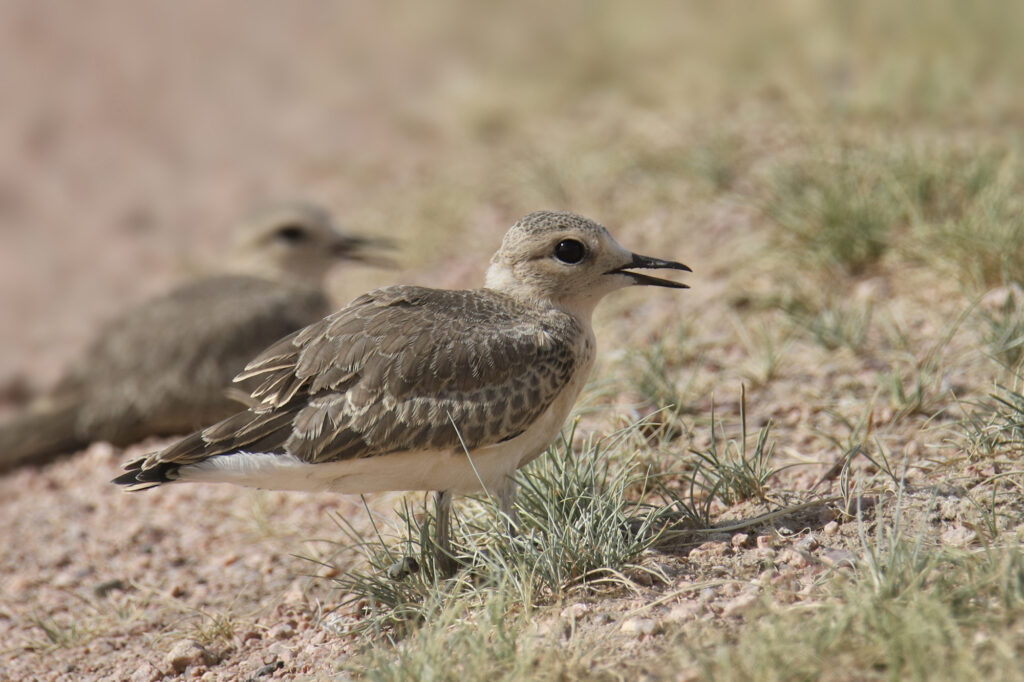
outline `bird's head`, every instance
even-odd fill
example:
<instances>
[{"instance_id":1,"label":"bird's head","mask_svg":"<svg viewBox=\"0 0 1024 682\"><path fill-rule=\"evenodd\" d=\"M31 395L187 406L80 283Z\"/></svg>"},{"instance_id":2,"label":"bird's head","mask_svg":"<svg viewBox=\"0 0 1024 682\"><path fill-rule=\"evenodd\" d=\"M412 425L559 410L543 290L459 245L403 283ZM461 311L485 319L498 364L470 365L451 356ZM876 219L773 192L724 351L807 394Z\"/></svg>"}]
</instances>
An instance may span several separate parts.
<instances>
[{"instance_id":1,"label":"bird's head","mask_svg":"<svg viewBox=\"0 0 1024 682\"><path fill-rule=\"evenodd\" d=\"M542 211L525 215L509 229L487 272L486 286L520 298L552 304L569 312L589 315L598 301L609 292L628 286L645 285L687 289L685 284L640 273L635 269L670 269L690 271L690 267L678 262L638 255L622 248L602 225L581 216L567 212Z\"/></svg>"}]
</instances>

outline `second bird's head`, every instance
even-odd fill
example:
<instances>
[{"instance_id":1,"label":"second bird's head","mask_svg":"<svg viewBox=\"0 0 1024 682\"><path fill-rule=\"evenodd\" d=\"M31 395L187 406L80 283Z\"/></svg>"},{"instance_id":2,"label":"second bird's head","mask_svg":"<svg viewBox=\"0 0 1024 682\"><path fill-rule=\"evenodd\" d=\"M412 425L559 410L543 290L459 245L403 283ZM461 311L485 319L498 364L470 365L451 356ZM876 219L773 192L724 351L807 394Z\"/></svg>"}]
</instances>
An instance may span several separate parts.
<instances>
[{"instance_id":1,"label":"second bird's head","mask_svg":"<svg viewBox=\"0 0 1024 682\"><path fill-rule=\"evenodd\" d=\"M346 232L337 225L329 212L316 205L305 203L291 203L279 205L252 215L235 229L227 270L276 280L320 286L329 270L340 261L351 261L379 265L390 265L390 261L380 253L392 247L387 240L372 238Z\"/></svg>"}]
</instances>

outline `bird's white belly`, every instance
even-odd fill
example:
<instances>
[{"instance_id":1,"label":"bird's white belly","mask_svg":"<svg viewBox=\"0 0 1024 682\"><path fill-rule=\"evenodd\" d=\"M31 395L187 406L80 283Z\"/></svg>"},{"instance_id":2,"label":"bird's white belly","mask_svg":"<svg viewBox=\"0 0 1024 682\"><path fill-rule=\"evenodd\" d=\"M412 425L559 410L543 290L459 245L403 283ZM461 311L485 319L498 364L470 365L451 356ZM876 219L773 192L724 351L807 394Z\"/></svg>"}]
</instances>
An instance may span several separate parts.
<instances>
[{"instance_id":1,"label":"bird's white belly","mask_svg":"<svg viewBox=\"0 0 1024 682\"><path fill-rule=\"evenodd\" d=\"M243 452L213 457L196 464L182 467L179 472L181 481L225 482L253 487L283 490L330 491L353 494L403 490L446 490L458 493L469 493L496 489L508 475L543 452L555 438L577 397L586 377L584 372L580 378L571 382L546 411L516 438L472 451L407 451L378 456L315 464L308 463L290 455Z\"/></svg>"}]
</instances>

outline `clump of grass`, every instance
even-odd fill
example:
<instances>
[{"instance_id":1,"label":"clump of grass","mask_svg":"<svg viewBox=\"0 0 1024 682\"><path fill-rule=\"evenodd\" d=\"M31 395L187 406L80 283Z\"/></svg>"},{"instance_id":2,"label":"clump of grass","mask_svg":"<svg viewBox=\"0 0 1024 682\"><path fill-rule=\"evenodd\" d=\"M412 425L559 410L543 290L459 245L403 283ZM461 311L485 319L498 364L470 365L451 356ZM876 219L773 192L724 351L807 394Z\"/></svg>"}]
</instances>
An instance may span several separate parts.
<instances>
[{"instance_id":1,"label":"clump of grass","mask_svg":"<svg viewBox=\"0 0 1024 682\"><path fill-rule=\"evenodd\" d=\"M1021 625L1024 620L1024 546L1013 544L977 552L927 549L920 538L909 540L901 535L898 510L894 519L876 523L874 537L869 537L865 520L859 517L861 562L818 583L814 605L767 606L734 641L711 646L682 642L706 677L725 680L836 679L890 680L895 679L1020 679Z\"/></svg>"},{"instance_id":2,"label":"clump of grass","mask_svg":"<svg viewBox=\"0 0 1024 682\"><path fill-rule=\"evenodd\" d=\"M192 628L190 637L203 645L224 644L230 644L233 640L238 629L236 619L230 613L217 613L211 614L200 610L201 621Z\"/></svg>"},{"instance_id":3,"label":"clump of grass","mask_svg":"<svg viewBox=\"0 0 1024 682\"><path fill-rule=\"evenodd\" d=\"M689 323L675 328L668 333L660 335L650 343L631 353L627 357L626 368L638 394L649 404L656 409L670 409L677 412L683 410L690 402L688 398L694 382L694 374L681 385L679 379L679 370L695 357L692 347L692 334Z\"/></svg>"},{"instance_id":4,"label":"clump of grass","mask_svg":"<svg viewBox=\"0 0 1024 682\"><path fill-rule=\"evenodd\" d=\"M892 403L897 409L893 420L898 420L911 415L928 413L938 402L942 378L928 366L910 359L910 362L900 367L896 367L878 376L879 383L887 389Z\"/></svg>"},{"instance_id":5,"label":"clump of grass","mask_svg":"<svg viewBox=\"0 0 1024 682\"><path fill-rule=\"evenodd\" d=\"M451 580L442 580L436 565L432 509L420 514L407 504L399 512L397 537L380 532L372 540L360 540L349 526L347 534L352 541L346 549L366 556L367 569L346 572L336 583L349 596L344 603L365 605L360 630L400 636L424 621L437 605L481 591L503 590L513 592L521 603L529 604L553 597L579 585L624 584L623 570L645 570L633 562L656 541L661 517L657 510L642 501L648 478L629 457L623 461L619 447L638 426L632 425L605 439L592 439L574 450L572 431L534 463L516 474L520 490L517 498L518 532L511 536L507 520L489 496L465 505L461 522L453 524L453 550L466 567Z\"/></svg>"},{"instance_id":6,"label":"clump of grass","mask_svg":"<svg viewBox=\"0 0 1024 682\"><path fill-rule=\"evenodd\" d=\"M972 459L991 459L1007 454L1012 456L1024 450L1024 394L1015 388L1006 387L996 384L996 389L987 399L971 403L965 411L966 415L957 423L955 443Z\"/></svg>"},{"instance_id":7,"label":"clump of grass","mask_svg":"<svg viewBox=\"0 0 1024 682\"><path fill-rule=\"evenodd\" d=\"M1012 369L1017 368L1024 357L1024 302L1022 302L1018 291L1010 291L997 310L991 312L987 311L982 312L981 316L984 323L983 340L990 354L1005 367Z\"/></svg>"},{"instance_id":8,"label":"clump of grass","mask_svg":"<svg viewBox=\"0 0 1024 682\"><path fill-rule=\"evenodd\" d=\"M40 615L32 615L29 620L34 625L42 631L43 638L29 642L25 647L26 650L45 650L71 647L83 642L92 637L92 632L87 628L82 626L78 620L73 617L64 622L50 616Z\"/></svg>"},{"instance_id":9,"label":"clump of grass","mask_svg":"<svg viewBox=\"0 0 1024 682\"><path fill-rule=\"evenodd\" d=\"M785 351L789 344L791 330L787 329L780 332L778 325L763 320L755 327L744 323L738 316L732 315L730 319L739 339L747 354L747 361L741 369L744 376L758 386L767 384L778 376L782 367Z\"/></svg>"},{"instance_id":10,"label":"clump of grass","mask_svg":"<svg viewBox=\"0 0 1024 682\"><path fill-rule=\"evenodd\" d=\"M794 323L808 332L818 345L830 350L834 350L845 347L857 352L864 348L872 322L872 309L870 303L845 300L836 298L828 301L819 306L805 299L794 299L783 304L783 309Z\"/></svg>"},{"instance_id":11,"label":"clump of grass","mask_svg":"<svg viewBox=\"0 0 1024 682\"><path fill-rule=\"evenodd\" d=\"M623 462L618 447L637 426L631 425L606 439L592 440L576 453L570 448L571 437L560 442L549 455L520 474L519 513L524 539L534 550L527 557L533 584L544 592L557 593L572 585L596 581L615 581L617 574L631 565L656 540L658 515L644 502L650 473L639 470L631 456ZM522 542L500 543L498 549L507 553L501 564L517 561L522 554Z\"/></svg>"},{"instance_id":12,"label":"clump of grass","mask_svg":"<svg viewBox=\"0 0 1024 682\"><path fill-rule=\"evenodd\" d=\"M946 377L949 367L944 356L945 350L963 322L971 313L973 306L969 306L943 330L942 334L920 352L914 350L915 345L909 334L893 319L886 327L889 343L897 349L896 360L887 372L881 373L878 378L880 385L888 389L893 404L897 409L893 420L916 414L929 414L942 408L943 398L947 396Z\"/></svg>"},{"instance_id":13,"label":"clump of grass","mask_svg":"<svg viewBox=\"0 0 1024 682\"><path fill-rule=\"evenodd\" d=\"M954 445L961 449L971 460L987 459L997 455L1000 448L1000 441L999 430L988 409L970 409L958 422L956 426L953 439Z\"/></svg>"},{"instance_id":14,"label":"clump of grass","mask_svg":"<svg viewBox=\"0 0 1024 682\"><path fill-rule=\"evenodd\" d=\"M1014 389L998 386L997 392L991 396L995 403L993 407L993 414L1000 436L997 444L1007 449L1019 451L1024 445L1024 394Z\"/></svg>"},{"instance_id":15,"label":"clump of grass","mask_svg":"<svg viewBox=\"0 0 1024 682\"><path fill-rule=\"evenodd\" d=\"M937 146L929 149L906 151L901 153L894 171L896 181L912 208L915 226L926 233L929 226L958 223L971 213L976 203L992 185L998 182L1002 155L989 152L979 152L975 149L966 149Z\"/></svg>"},{"instance_id":16,"label":"clump of grass","mask_svg":"<svg viewBox=\"0 0 1024 682\"><path fill-rule=\"evenodd\" d=\"M999 152L935 145L929 148L876 149L868 145L855 149L824 150L819 156L802 160L776 172L765 211L778 228L780 246L812 271L823 271L838 279L874 272L889 253L945 270L966 285L982 290L1002 284L1024 283L1024 171L1014 152Z\"/></svg>"},{"instance_id":17,"label":"clump of grass","mask_svg":"<svg viewBox=\"0 0 1024 682\"><path fill-rule=\"evenodd\" d=\"M1024 170L1014 153L974 152L966 153L953 151L926 157L913 165L905 182L915 201L916 217L913 233L921 258L954 274L959 281L980 290L1011 283L1024 283L1024 199L1020 196L1024 185Z\"/></svg>"},{"instance_id":18,"label":"clump of grass","mask_svg":"<svg viewBox=\"0 0 1024 682\"><path fill-rule=\"evenodd\" d=\"M394 647L372 646L345 666L363 679L383 682L405 680L459 681L469 679L522 679L529 677L533 663L532 639L524 634L526 619L520 604L511 603L506 590L496 590L478 599L462 598L446 603L434 600L424 606L423 620L426 624L407 639L395 643Z\"/></svg>"},{"instance_id":19,"label":"clump of grass","mask_svg":"<svg viewBox=\"0 0 1024 682\"><path fill-rule=\"evenodd\" d=\"M890 182L870 155L842 151L834 158L821 158L807 161L779 170L775 176L766 212L778 227L783 248L805 264L822 269L838 277L862 275L875 267L890 248L894 229L906 219L905 211Z\"/></svg>"},{"instance_id":20,"label":"clump of grass","mask_svg":"<svg viewBox=\"0 0 1024 682\"><path fill-rule=\"evenodd\" d=\"M746 162L743 141L737 135L713 135L693 146L686 156L687 166L689 170L708 184L713 191L719 193L731 190L738 182Z\"/></svg>"},{"instance_id":21,"label":"clump of grass","mask_svg":"<svg viewBox=\"0 0 1024 682\"><path fill-rule=\"evenodd\" d=\"M716 420L714 405L712 401L710 426L711 440L709 446L701 450L691 449L691 453L695 456L695 468L690 478L692 484L704 490L709 498L718 497L727 507L748 499L767 500L767 480L783 469L773 467L771 461L774 450L774 442L768 440L772 425L770 421L760 429L751 448L747 425L744 387L741 391L740 410L740 436L738 440L725 438L723 425Z\"/></svg>"}]
</instances>

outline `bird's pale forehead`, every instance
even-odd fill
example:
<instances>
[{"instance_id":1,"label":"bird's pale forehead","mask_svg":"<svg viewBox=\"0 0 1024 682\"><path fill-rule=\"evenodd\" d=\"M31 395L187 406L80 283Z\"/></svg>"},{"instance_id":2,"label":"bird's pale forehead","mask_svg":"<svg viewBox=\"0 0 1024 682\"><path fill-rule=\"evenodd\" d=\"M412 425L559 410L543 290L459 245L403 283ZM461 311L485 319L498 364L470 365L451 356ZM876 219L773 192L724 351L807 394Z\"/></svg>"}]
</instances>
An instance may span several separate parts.
<instances>
[{"instance_id":1,"label":"bird's pale forehead","mask_svg":"<svg viewBox=\"0 0 1024 682\"><path fill-rule=\"evenodd\" d=\"M513 229L540 234L551 232L578 229L584 231L603 232L604 228L596 222L579 215L569 212L541 211L528 214L514 224Z\"/></svg>"},{"instance_id":2,"label":"bird's pale forehead","mask_svg":"<svg viewBox=\"0 0 1024 682\"><path fill-rule=\"evenodd\" d=\"M504 248L547 240L555 236L564 236L569 233L579 237L585 237L589 236L599 240L608 233L603 226L582 216L567 212L544 211L528 214L515 223L508 231L503 242Z\"/></svg>"}]
</instances>

